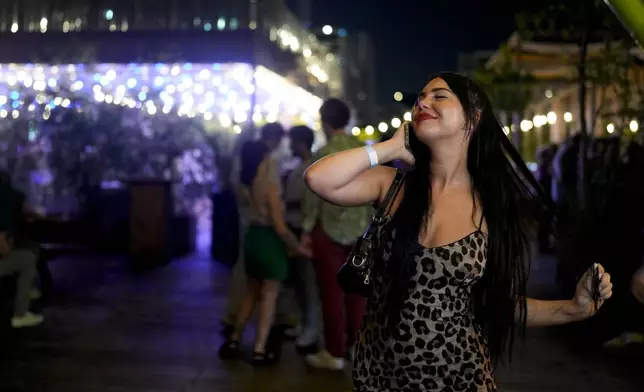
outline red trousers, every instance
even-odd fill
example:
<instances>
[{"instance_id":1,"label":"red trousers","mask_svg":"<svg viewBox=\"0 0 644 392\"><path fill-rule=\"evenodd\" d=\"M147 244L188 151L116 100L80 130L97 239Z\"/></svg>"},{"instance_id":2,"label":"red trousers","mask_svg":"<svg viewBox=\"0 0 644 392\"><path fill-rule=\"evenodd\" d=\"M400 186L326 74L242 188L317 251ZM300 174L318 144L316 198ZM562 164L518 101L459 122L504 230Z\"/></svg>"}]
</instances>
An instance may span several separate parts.
<instances>
[{"instance_id":1,"label":"red trousers","mask_svg":"<svg viewBox=\"0 0 644 392\"><path fill-rule=\"evenodd\" d=\"M358 329L365 311L366 301L360 296L345 294L337 282L337 273L351 251L351 247L341 245L332 241L318 223L312 234L314 259L313 260L319 288L322 307L326 349L333 357L344 358L346 347L354 344Z\"/></svg>"}]
</instances>

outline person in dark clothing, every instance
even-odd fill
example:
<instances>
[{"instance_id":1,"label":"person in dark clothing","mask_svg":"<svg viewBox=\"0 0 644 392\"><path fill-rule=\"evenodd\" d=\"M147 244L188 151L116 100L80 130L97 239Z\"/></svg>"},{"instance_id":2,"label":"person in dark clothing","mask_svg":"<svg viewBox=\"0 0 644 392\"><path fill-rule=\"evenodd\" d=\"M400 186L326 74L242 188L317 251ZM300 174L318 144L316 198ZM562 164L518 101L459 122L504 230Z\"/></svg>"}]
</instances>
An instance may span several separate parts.
<instances>
[{"instance_id":1,"label":"person in dark clothing","mask_svg":"<svg viewBox=\"0 0 644 392\"><path fill-rule=\"evenodd\" d=\"M39 244L30 234L29 223L36 220L43 220L47 218L31 209L27 202L25 194L13 186L11 176L6 171L0 171L0 185L5 193L7 198L6 204L0 206L8 218L11 223L11 237L15 247L18 249L26 250L36 255L38 276L40 277L41 290L45 293L49 293L53 288L53 280L43 253ZM34 297L39 297L41 292L38 292Z\"/></svg>"},{"instance_id":2,"label":"person in dark clothing","mask_svg":"<svg viewBox=\"0 0 644 392\"><path fill-rule=\"evenodd\" d=\"M556 145L545 147L539 154L539 165L537 175L538 182L543 189L546 195L552 195L552 170L553 160L556 150ZM540 222L538 236L539 250L543 253L549 253L551 250L550 238L551 232L550 233L551 221Z\"/></svg>"},{"instance_id":3,"label":"person in dark clothing","mask_svg":"<svg viewBox=\"0 0 644 392\"><path fill-rule=\"evenodd\" d=\"M17 236L20 232L21 209L19 208L24 202L24 195L10 186L10 178L7 173L0 173L0 276L17 275L17 283L14 307L14 314L10 321L13 328L30 327L40 325L44 320L42 316L28 311L33 294L34 282L36 275L37 254L30 250L19 246L19 242Z\"/></svg>"},{"instance_id":4,"label":"person in dark clothing","mask_svg":"<svg viewBox=\"0 0 644 392\"><path fill-rule=\"evenodd\" d=\"M644 234L643 230L644 210L641 201L644 197L644 154L641 146L632 142L628 147L618 173L618 190L608 203L610 210L607 214L606 232L602 239L604 248L609 249L610 255L618 254L620 262L611 263L616 288L614 299L598 320L594 329L599 337L596 341L603 342L606 347L620 347L635 343L644 344Z\"/></svg>"},{"instance_id":5,"label":"person in dark clothing","mask_svg":"<svg viewBox=\"0 0 644 392\"><path fill-rule=\"evenodd\" d=\"M560 185L561 188L560 193L561 197L559 201L561 208L562 217L566 218L572 211L573 206L576 205L577 191L579 154L581 139L581 134L576 134L572 139L570 145L566 146L560 161L559 163L561 172Z\"/></svg>"}]
</instances>

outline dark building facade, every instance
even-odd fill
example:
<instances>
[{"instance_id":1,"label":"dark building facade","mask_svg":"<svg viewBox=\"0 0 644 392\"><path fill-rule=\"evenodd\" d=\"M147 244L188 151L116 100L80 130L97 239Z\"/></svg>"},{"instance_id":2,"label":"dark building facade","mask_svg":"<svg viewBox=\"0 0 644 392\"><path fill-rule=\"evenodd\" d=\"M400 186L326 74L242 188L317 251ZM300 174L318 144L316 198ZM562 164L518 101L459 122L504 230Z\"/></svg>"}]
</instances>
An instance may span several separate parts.
<instances>
[{"instance_id":1,"label":"dark building facade","mask_svg":"<svg viewBox=\"0 0 644 392\"><path fill-rule=\"evenodd\" d=\"M0 62L25 63L29 62L52 63L113 62L117 63L142 62L248 62L266 66L319 96L337 95L341 85L337 64L326 60L331 56L327 47L316 38L288 8L283 0L92 0L0 0L0 42L13 49L0 55Z\"/></svg>"},{"instance_id":2,"label":"dark building facade","mask_svg":"<svg viewBox=\"0 0 644 392\"><path fill-rule=\"evenodd\" d=\"M348 31L342 28L333 28L332 34L324 34L321 30L317 32L319 39L329 46L335 55L331 60L336 61L340 70L339 77L342 87L340 96L351 104L355 111L356 124L361 125L369 124L377 120L376 84L375 61L375 55L373 43L370 35L363 31Z\"/></svg>"},{"instance_id":3,"label":"dark building facade","mask_svg":"<svg viewBox=\"0 0 644 392\"><path fill-rule=\"evenodd\" d=\"M194 0L98 0L91 1L72 0L1 0L0 5L0 32L35 32L58 31L66 32L96 30L119 31L173 29L233 30L256 27L258 2L253 0L220 0L216 1Z\"/></svg>"}]
</instances>

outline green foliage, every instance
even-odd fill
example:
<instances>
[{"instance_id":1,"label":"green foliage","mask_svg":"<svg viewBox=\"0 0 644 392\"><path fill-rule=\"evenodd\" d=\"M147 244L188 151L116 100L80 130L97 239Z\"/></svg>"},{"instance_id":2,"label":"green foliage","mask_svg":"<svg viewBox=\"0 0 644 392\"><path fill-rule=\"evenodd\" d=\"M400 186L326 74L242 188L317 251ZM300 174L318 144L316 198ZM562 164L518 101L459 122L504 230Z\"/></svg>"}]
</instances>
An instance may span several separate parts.
<instances>
[{"instance_id":1,"label":"green foliage","mask_svg":"<svg viewBox=\"0 0 644 392\"><path fill-rule=\"evenodd\" d=\"M497 110L509 113L523 113L528 105L532 100L539 82L534 76L523 71L517 63L512 60L512 54L507 46L502 46L498 52L500 56L494 68L488 68L483 64L475 71L473 77L486 91L493 105ZM512 138L525 160L534 161L536 142L533 137L532 133L513 134Z\"/></svg>"},{"instance_id":2,"label":"green foliage","mask_svg":"<svg viewBox=\"0 0 644 392\"><path fill-rule=\"evenodd\" d=\"M626 47L622 45L616 45L608 55L610 59L610 63L607 75L613 83L608 86L612 91L615 101L613 102L618 109L617 111L612 111L606 110L601 114L604 118L608 117L612 121L616 123L618 129L625 128L631 119L637 119L641 123L644 118L644 66L629 51L630 47Z\"/></svg>"},{"instance_id":3,"label":"green foliage","mask_svg":"<svg viewBox=\"0 0 644 392\"><path fill-rule=\"evenodd\" d=\"M586 71L588 84L598 93L593 123L588 127L593 132L596 128L597 120L601 119L613 122L618 130L627 126L628 122L641 116L644 111L644 67L630 52L631 46L618 41L614 43L607 40L599 55L591 57L587 60Z\"/></svg>"},{"instance_id":4,"label":"green foliage","mask_svg":"<svg viewBox=\"0 0 644 392\"><path fill-rule=\"evenodd\" d=\"M475 71L474 78L477 82L484 87L492 103L497 109L512 112L523 112L533 96L533 88L537 85L537 81L532 75L523 73L517 70L509 69L494 70L482 68Z\"/></svg>"},{"instance_id":5,"label":"green foliage","mask_svg":"<svg viewBox=\"0 0 644 392\"><path fill-rule=\"evenodd\" d=\"M523 3L521 10L516 16L517 27L522 38L530 40L537 40L555 42L563 42L580 44L585 40L592 42L600 42L618 37L624 37L624 32L618 21L602 0L540 0L542 1Z\"/></svg>"},{"instance_id":6,"label":"green foliage","mask_svg":"<svg viewBox=\"0 0 644 392\"><path fill-rule=\"evenodd\" d=\"M591 135L597 119L607 107L604 97L608 88L614 85L614 75L622 70L624 65L621 55L628 46L622 48L612 47L613 43L628 40L628 36L608 7L602 1L570 0L557 1L545 0L524 5L523 11L517 14L517 24L522 38L539 42L566 43L575 45L577 50L567 55L562 55L559 61L570 66L574 72L570 75L573 82L577 83L580 100L579 113L586 113L588 102L586 88L590 86L601 95L591 124L587 124L584 117L580 118L579 126L583 135ZM601 53L589 52L589 44L606 43Z\"/></svg>"},{"instance_id":7,"label":"green foliage","mask_svg":"<svg viewBox=\"0 0 644 392\"><path fill-rule=\"evenodd\" d=\"M519 68L519 65L512 61L510 49L505 45L500 48L499 52L501 59L496 63L499 65L493 68L488 68L483 64L474 72L473 79L483 86L495 108L502 111L522 113L533 97L534 88L538 85L538 80L532 75Z\"/></svg>"}]
</instances>

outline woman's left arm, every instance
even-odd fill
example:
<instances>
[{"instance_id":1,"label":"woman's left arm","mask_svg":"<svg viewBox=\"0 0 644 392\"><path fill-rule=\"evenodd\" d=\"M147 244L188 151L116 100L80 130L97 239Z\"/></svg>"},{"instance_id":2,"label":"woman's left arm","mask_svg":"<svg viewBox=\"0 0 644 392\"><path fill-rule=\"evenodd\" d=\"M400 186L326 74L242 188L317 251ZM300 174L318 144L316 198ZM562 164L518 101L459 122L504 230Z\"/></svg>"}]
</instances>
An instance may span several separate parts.
<instances>
[{"instance_id":1,"label":"woman's left arm","mask_svg":"<svg viewBox=\"0 0 644 392\"><path fill-rule=\"evenodd\" d=\"M599 265L597 266L600 278L599 292L600 298L596 306L592 296L593 278L592 268L584 274L577 285L575 297L571 300L563 300L545 301L528 298L526 302L526 321L527 327L532 328L544 327L560 325L584 320L594 315L601 307L605 300L609 299L612 295L612 290L613 286L609 274L605 272L603 266Z\"/></svg>"},{"instance_id":2,"label":"woman's left arm","mask_svg":"<svg viewBox=\"0 0 644 392\"><path fill-rule=\"evenodd\" d=\"M528 328L535 328L561 325L583 320L592 315L584 312L574 304L575 300L557 300L547 301L528 298L526 305L526 324Z\"/></svg>"}]
</instances>

